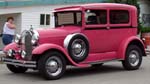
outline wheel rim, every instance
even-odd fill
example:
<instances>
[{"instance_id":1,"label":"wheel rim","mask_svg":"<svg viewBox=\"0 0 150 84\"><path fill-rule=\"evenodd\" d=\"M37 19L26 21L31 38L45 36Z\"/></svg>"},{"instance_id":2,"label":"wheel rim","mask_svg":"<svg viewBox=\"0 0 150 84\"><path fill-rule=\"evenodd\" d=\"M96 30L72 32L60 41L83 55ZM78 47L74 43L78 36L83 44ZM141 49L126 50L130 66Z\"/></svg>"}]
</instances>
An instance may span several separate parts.
<instances>
[{"instance_id":1,"label":"wheel rim","mask_svg":"<svg viewBox=\"0 0 150 84\"><path fill-rule=\"evenodd\" d=\"M132 50L129 55L129 62L131 65L132 66L137 66L139 64L140 58L139 60L139 55L138 51L134 50Z\"/></svg>"},{"instance_id":2,"label":"wheel rim","mask_svg":"<svg viewBox=\"0 0 150 84\"><path fill-rule=\"evenodd\" d=\"M62 61L58 58L55 56L53 56L49 58L46 63L46 69L49 75L54 76L56 76L60 74L62 70L63 64L62 66Z\"/></svg>"},{"instance_id":3,"label":"wheel rim","mask_svg":"<svg viewBox=\"0 0 150 84\"><path fill-rule=\"evenodd\" d=\"M84 41L80 39L77 39L73 41L72 44L71 49L72 47L72 52L73 56L77 57L81 57L85 55L84 54L86 51L86 45Z\"/></svg>"}]
</instances>

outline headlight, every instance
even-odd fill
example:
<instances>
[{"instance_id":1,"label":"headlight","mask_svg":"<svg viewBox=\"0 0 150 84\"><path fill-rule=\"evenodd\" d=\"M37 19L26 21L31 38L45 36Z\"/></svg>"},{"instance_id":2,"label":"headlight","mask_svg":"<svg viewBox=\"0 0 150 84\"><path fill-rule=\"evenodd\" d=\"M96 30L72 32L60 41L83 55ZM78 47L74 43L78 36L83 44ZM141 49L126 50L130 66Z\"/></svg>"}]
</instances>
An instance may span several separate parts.
<instances>
[{"instance_id":1,"label":"headlight","mask_svg":"<svg viewBox=\"0 0 150 84\"><path fill-rule=\"evenodd\" d=\"M21 57L24 58L26 57L26 52L25 51L21 51Z\"/></svg>"},{"instance_id":2,"label":"headlight","mask_svg":"<svg viewBox=\"0 0 150 84\"><path fill-rule=\"evenodd\" d=\"M7 53L8 56L11 57L13 56L13 50L11 49L9 49Z\"/></svg>"},{"instance_id":3,"label":"headlight","mask_svg":"<svg viewBox=\"0 0 150 84\"><path fill-rule=\"evenodd\" d=\"M21 38L22 37L18 34L17 33L14 40L16 44L17 43L18 44L20 42Z\"/></svg>"},{"instance_id":4,"label":"headlight","mask_svg":"<svg viewBox=\"0 0 150 84\"><path fill-rule=\"evenodd\" d=\"M39 33L37 31L33 31L33 33L34 33L32 37L31 42L33 45L37 44L39 39Z\"/></svg>"}]
</instances>

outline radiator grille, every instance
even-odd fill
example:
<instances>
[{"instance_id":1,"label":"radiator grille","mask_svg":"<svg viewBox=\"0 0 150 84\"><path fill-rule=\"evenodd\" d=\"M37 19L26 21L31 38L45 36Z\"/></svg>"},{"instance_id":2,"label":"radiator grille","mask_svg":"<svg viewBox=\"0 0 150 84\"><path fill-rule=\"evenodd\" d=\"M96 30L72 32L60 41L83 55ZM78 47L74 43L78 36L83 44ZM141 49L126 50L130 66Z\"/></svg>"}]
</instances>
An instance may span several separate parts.
<instances>
[{"instance_id":1,"label":"radiator grille","mask_svg":"<svg viewBox=\"0 0 150 84\"><path fill-rule=\"evenodd\" d=\"M33 50L31 41L32 37L32 33L28 31L26 31L24 37L24 46L26 54L26 55L25 59L28 60L30 60L32 57L32 48Z\"/></svg>"}]
</instances>

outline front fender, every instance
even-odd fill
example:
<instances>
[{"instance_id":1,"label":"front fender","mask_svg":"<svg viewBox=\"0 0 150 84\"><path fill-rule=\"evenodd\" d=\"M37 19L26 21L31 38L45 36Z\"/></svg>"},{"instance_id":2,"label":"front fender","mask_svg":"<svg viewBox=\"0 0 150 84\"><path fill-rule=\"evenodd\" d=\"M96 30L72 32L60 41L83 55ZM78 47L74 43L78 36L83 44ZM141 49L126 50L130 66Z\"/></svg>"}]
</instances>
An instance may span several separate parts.
<instances>
[{"instance_id":1,"label":"front fender","mask_svg":"<svg viewBox=\"0 0 150 84\"><path fill-rule=\"evenodd\" d=\"M118 50L118 59L124 60L125 59L125 55L128 45L133 41L137 41L141 43L144 50L143 50L145 53L145 48L143 43L141 39L135 36L132 36L132 37L125 39L121 44Z\"/></svg>"},{"instance_id":2,"label":"front fender","mask_svg":"<svg viewBox=\"0 0 150 84\"><path fill-rule=\"evenodd\" d=\"M69 61L70 62L74 65L80 67L87 67L90 65L84 64L79 64L75 63L72 59L68 54L66 50L62 47L58 45L54 44L43 44L39 46L32 51L32 54L37 54L35 55L39 54L39 55L44 53L45 51L53 49L57 50L63 53Z\"/></svg>"},{"instance_id":3,"label":"front fender","mask_svg":"<svg viewBox=\"0 0 150 84\"><path fill-rule=\"evenodd\" d=\"M3 52L6 52L10 49L14 50L18 50L19 49L16 43L12 42L14 43L8 44L8 45L4 47Z\"/></svg>"}]
</instances>

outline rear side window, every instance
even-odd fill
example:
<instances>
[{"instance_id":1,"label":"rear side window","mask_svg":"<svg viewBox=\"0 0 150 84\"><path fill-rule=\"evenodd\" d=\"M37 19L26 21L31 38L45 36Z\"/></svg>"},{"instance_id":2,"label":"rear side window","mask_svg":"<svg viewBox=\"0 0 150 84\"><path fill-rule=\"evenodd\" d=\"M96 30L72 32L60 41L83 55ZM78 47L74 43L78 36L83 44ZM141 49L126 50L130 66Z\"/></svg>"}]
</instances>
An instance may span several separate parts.
<instances>
[{"instance_id":1,"label":"rear side window","mask_svg":"<svg viewBox=\"0 0 150 84\"><path fill-rule=\"evenodd\" d=\"M86 24L89 25L102 24L107 24L107 10L87 10L85 16Z\"/></svg>"},{"instance_id":2,"label":"rear side window","mask_svg":"<svg viewBox=\"0 0 150 84\"><path fill-rule=\"evenodd\" d=\"M128 24L129 22L129 12L125 10L111 10L110 13L110 23L113 24Z\"/></svg>"}]
</instances>

